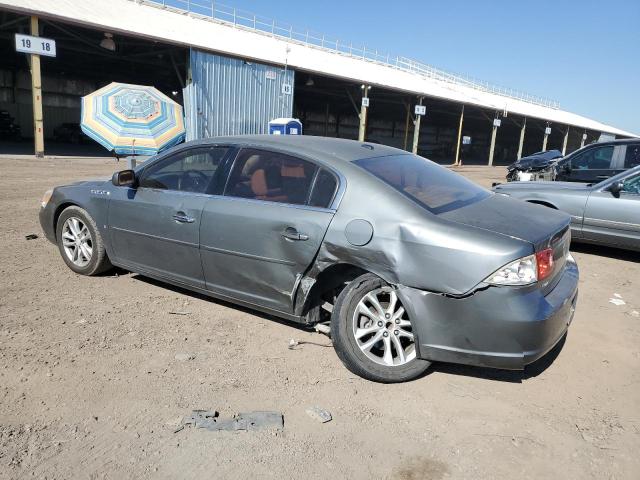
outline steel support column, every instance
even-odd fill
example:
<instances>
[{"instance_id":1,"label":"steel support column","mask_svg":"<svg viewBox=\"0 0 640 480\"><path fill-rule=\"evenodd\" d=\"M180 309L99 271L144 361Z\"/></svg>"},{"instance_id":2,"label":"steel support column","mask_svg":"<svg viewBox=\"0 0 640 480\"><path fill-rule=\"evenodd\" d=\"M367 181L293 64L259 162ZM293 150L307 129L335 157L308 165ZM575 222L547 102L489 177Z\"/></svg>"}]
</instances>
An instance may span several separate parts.
<instances>
[{"instance_id":1,"label":"steel support column","mask_svg":"<svg viewBox=\"0 0 640 480\"><path fill-rule=\"evenodd\" d=\"M563 140L562 151L562 155L565 156L568 142L568 138L570 126L567 126Z\"/></svg>"},{"instance_id":2,"label":"steel support column","mask_svg":"<svg viewBox=\"0 0 640 480\"><path fill-rule=\"evenodd\" d=\"M422 115L416 115L417 118L415 119L414 124L415 124L412 151L413 154L417 154L419 141L420 131L421 119ZM423 99L425 97L420 97L419 100L419 105L422 105Z\"/></svg>"},{"instance_id":3,"label":"steel support column","mask_svg":"<svg viewBox=\"0 0 640 480\"><path fill-rule=\"evenodd\" d=\"M42 98L41 67L40 69L40 56L36 54L30 54L31 79L32 87L33 112L34 132L34 137L35 157L44 157L44 142L43 121ZM31 36L39 36L39 26L38 17L32 16L30 21Z\"/></svg>"},{"instance_id":4,"label":"steel support column","mask_svg":"<svg viewBox=\"0 0 640 480\"><path fill-rule=\"evenodd\" d=\"M459 123L456 151L454 165L460 165L460 157L459 157L461 145L462 136L462 132L464 116L464 105L462 105L461 113Z\"/></svg>"},{"instance_id":5,"label":"steel support column","mask_svg":"<svg viewBox=\"0 0 640 480\"><path fill-rule=\"evenodd\" d=\"M498 127L495 122L495 119L494 121L492 131L490 147L488 165L491 166L493 165L496 138L497 134ZM496 115L496 119L498 118Z\"/></svg>"},{"instance_id":6,"label":"steel support column","mask_svg":"<svg viewBox=\"0 0 640 480\"><path fill-rule=\"evenodd\" d=\"M548 122L546 127L543 139L542 152L546 151L547 147L548 138L549 134L547 132L547 128L549 128L549 124Z\"/></svg>"},{"instance_id":7,"label":"steel support column","mask_svg":"<svg viewBox=\"0 0 640 480\"><path fill-rule=\"evenodd\" d=\"M409 130L410 124L411 114L410 109L410 105L407 103L405 103L406 111L406 118L404 136L404 141L403 148L406 152L408 145Z\"/></svg>"},{"instance_id":8,"label":"steel support column","mask_svg":"<svg viewBox=\"0 0 640 480\"><path fill-rule=\"evenodd\" d=\"M368 108L363 100L361 104L360 117L359 134L358 139L361 143L365 141L367 114ZM362 85L363 95L362 99L368 99L368 92L371 86L366 85Z\"/></svg>"},{"instance_id":9,"label":"steel support column","mask_svg":"<svg viewBox=\"0 0 640 480\"><path fill-rule=\"evenodd\" d=\"M522 156L523 147L525 135L526 127L526 122L527 118L525 117L524 116L523 124L521 128L520 134L519 145L517 155L517 159L519 160Z\"/></svg>"}]
</instances>

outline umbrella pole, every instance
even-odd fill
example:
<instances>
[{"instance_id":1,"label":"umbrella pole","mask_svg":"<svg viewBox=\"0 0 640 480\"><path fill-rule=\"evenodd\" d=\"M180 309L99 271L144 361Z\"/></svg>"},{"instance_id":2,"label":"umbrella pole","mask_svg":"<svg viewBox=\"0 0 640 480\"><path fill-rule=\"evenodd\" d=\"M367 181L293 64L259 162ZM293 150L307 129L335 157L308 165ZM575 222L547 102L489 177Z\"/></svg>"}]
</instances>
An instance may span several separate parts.
<instances>
[{"instance_id":1,"label":"umbrella pole","mask_svg":"<svg viewBox=\"0 0 640 480\"><path fill-rule=\"evenodd\" d=\"M136 166L135 151L135 138L133 138L132 141L132 153L128 158L128 168L133 170Z\"/></svg>"}]
</instances>

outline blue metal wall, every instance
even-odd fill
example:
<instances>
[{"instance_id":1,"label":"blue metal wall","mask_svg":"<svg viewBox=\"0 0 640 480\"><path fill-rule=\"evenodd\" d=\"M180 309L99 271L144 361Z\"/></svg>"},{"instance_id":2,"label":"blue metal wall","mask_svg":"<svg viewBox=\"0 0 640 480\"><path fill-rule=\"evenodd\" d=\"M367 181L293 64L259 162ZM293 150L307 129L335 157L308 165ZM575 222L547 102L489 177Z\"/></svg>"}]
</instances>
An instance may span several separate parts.
<instances>
[{"instance_id":1,"label":"blue metal wall","mask_svg":"<svg viewBox=\"0 0 640 480\"><path fill-rule=\"evenodd\" d=\"M294 71L262 64L215 55L192 49L190 55L190 63L192 82L184 90L184 94L187 140L206 138L225 135L256 134L268 134L268 122L275 118L292 116L293 104ZM283 93L283 84L290 85L290 94Z\"/></svg>"}]
</instances>

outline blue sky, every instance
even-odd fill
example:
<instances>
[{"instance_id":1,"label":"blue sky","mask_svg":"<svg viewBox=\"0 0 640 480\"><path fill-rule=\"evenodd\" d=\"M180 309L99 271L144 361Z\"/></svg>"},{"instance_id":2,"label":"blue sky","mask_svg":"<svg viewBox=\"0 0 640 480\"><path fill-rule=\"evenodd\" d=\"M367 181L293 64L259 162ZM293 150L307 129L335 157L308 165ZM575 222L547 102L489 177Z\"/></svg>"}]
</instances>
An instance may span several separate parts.
<instances>
[{"instance_id":1,"label":"blue sky","mask_svg":"<svg viewBox=\"0 0 640 480\"><path fill-rule=\"evenodd\" d=\"M413 58L446 70L467 74L490 82L558 100L563 108L635 133L640 134L640 0L611 0L603 1L581 0L412 0L391 2L346 0L292 1L229 0L220 2L303 27L326 33L342 40L363 43L372 47Z\"/></svg>"}]
</instances>

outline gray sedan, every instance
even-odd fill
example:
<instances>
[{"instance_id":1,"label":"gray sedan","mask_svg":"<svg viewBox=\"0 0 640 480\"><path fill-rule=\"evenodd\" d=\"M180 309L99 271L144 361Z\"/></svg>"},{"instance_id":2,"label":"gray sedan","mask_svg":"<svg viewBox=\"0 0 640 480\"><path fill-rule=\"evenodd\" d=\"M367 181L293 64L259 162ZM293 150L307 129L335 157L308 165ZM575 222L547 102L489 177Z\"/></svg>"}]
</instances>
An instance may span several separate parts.
<instances>
[{"instance_id":1,"label":"gray sedan","mask_svg":"<svg viewBox=\"0 0 640 480\"><path fill-rule=\"evenodd\" d=\"M110 181L78 182L45 193L39 219L47 238L56 244L65 263L77 274L94 275L115 266L302 324L324 324L330 331L338 357L353 373L378 382L399 382L419 377L434 360L519 370L545 354L565 336L577 299L578 269L570 254L569 215L499 196L428 160L386 146L317 137L251 136L220 138L180 145L151 159L135 170L118 171Z\"/></svg>"},{"instance_id":2,"label":"gray sedan","mask_svg":"<svg viewBox=\"0 0 640 480\"><path fill-rule=\"evenodd\" d=\"M582 242L606 245L621 248L640 251L640 165L601 182L596 184L583 184L560 182L516 182L495 186L494 191L498 193L566 212L571 215L572 239Z\"/></svg>"}]
</instances>

